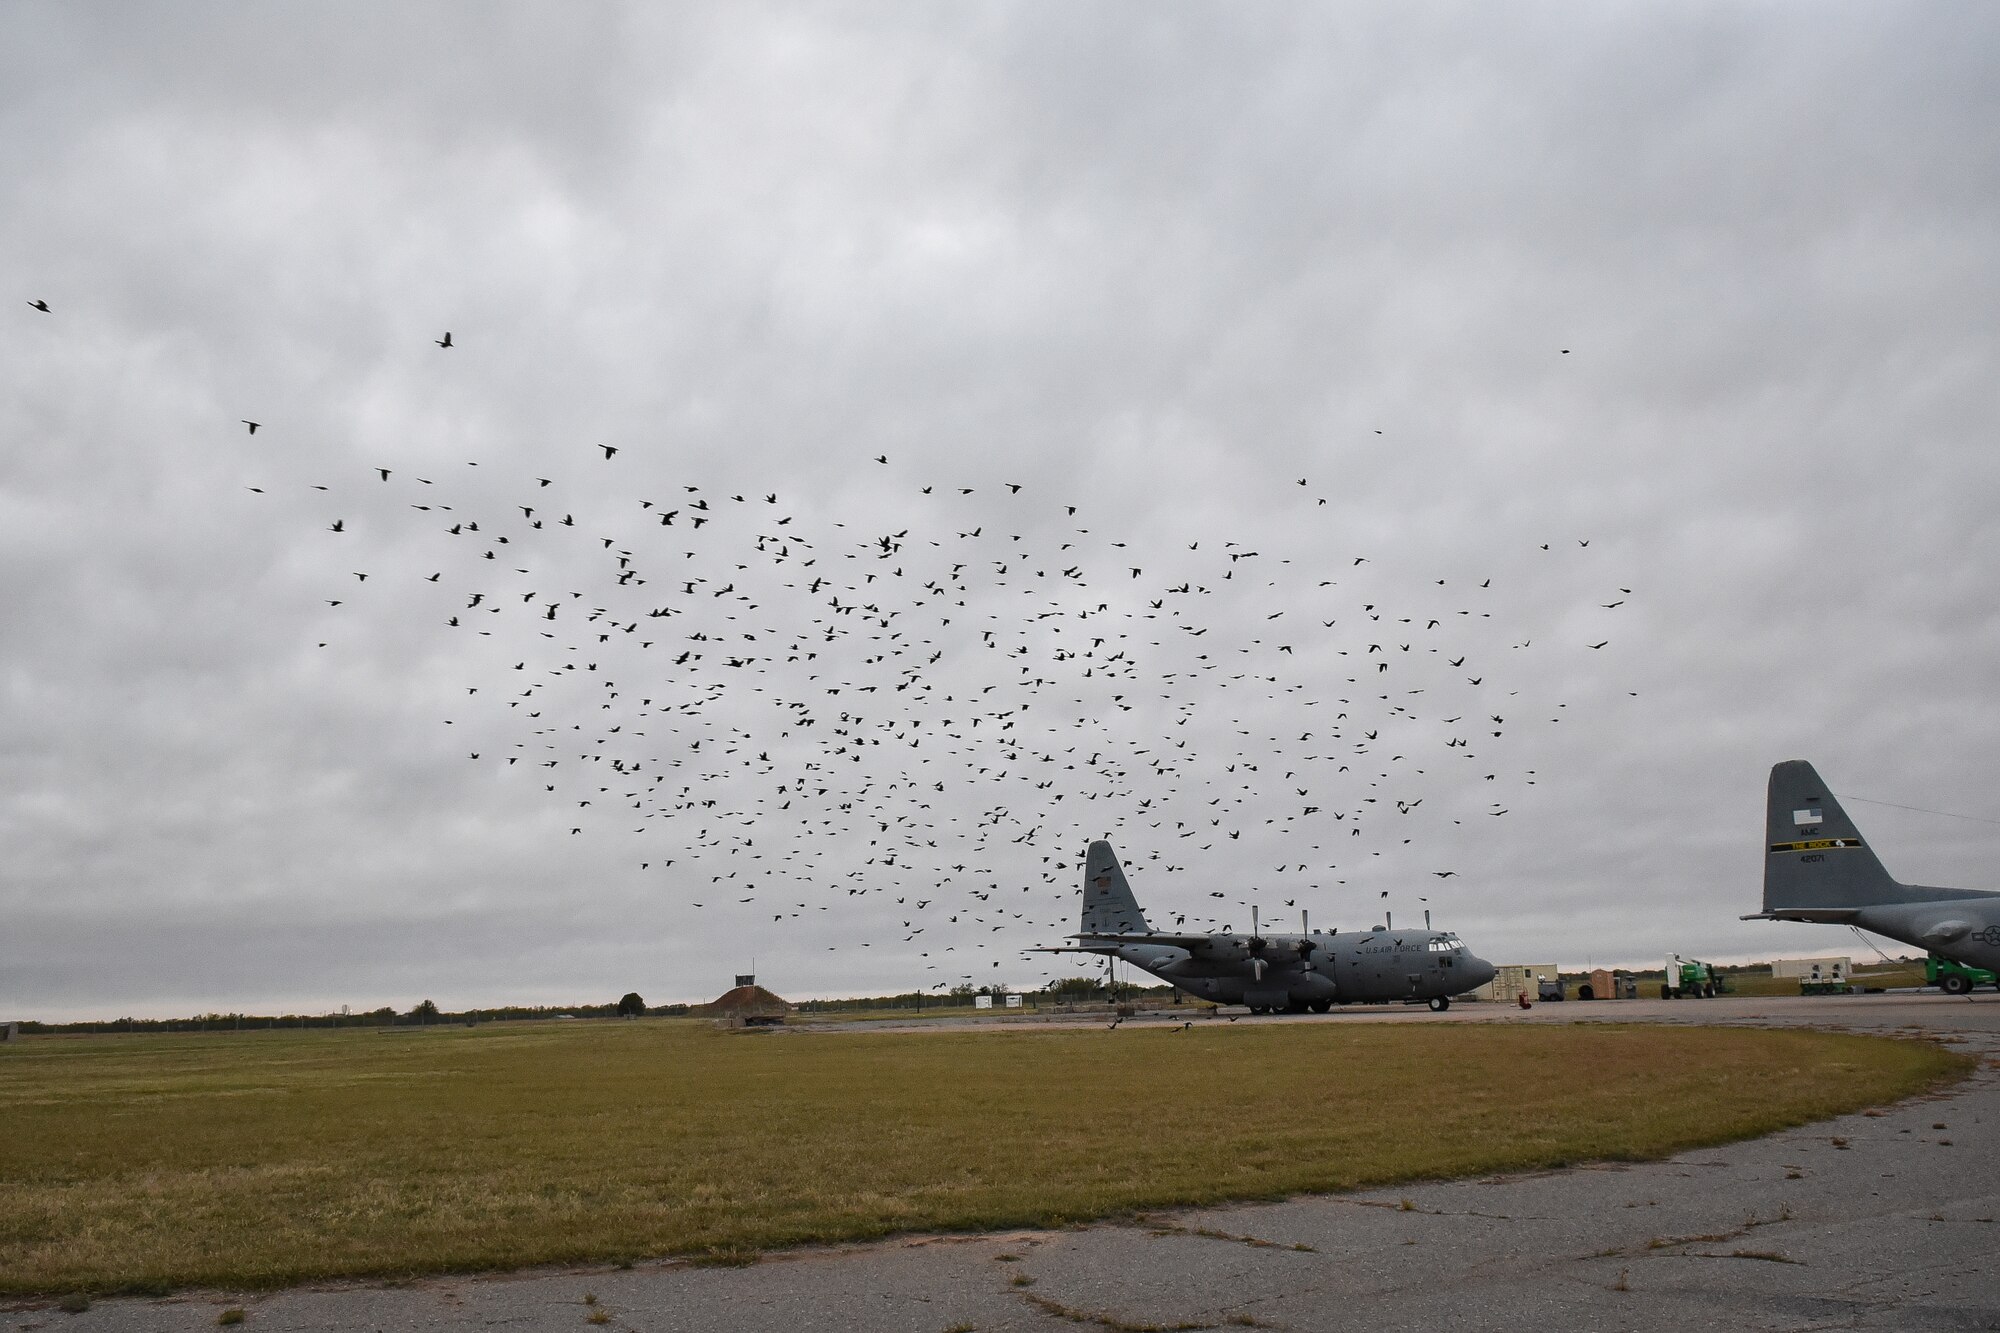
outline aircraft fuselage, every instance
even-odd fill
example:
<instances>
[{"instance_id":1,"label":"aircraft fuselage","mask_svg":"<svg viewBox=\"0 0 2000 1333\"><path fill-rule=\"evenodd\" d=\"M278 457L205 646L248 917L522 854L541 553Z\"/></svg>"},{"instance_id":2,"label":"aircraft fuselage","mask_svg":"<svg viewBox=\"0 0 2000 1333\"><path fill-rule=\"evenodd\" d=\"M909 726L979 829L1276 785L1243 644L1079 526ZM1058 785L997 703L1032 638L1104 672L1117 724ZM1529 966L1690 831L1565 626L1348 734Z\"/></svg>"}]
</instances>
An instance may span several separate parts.
<instances>
[{"instance_id":1,"label":"aircraft fuselage","mask_svg":"<svg viewBox=\"0 0 2000 1333\"><path fill-rule=\"evenodd\" d=\"M1085 940L1089 950L1117 957L1201 1000L1275 1010L1325 1009L1335 1003L1445 1000L1471 991L1493 978L1494 967L1473 955L1453 935L1432 931L1378 929L1354 935L1325 934L1248 936L1218 935L1187 946L1118 941L1112 936Z\"/></svg>"},{"instance_id":2,"label":"aircraft fuselage","mask_svg":"<svg viewBox=\"0 0 2000 1333\"><path fill-rule=\"evenodd\" d=\"M1954 899L1867 907L1857 910L1852 923L1863 929L1923 949L1956 962L1992 971L2000 971L2000 898L1988 897L1983 900Z\"/></svg>"}]
</instances>

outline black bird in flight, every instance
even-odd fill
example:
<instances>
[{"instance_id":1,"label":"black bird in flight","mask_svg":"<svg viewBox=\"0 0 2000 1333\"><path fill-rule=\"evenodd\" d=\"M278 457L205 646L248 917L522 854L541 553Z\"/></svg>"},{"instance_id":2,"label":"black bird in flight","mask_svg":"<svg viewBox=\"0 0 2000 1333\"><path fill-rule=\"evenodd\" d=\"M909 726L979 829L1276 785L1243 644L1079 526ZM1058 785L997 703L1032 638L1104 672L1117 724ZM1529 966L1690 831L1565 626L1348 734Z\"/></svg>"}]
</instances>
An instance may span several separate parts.
<instances>
[{"instance_id":1,"label":"black bird in flight","mask_svg":"<svg viewBox=\"0 0 2000 1333\"><path fill-rule=\"evenodd\" d=\"M344 531L344 520L336 519L330 527L329 531L337 533Z\"/></svg>"},{"instance_id":2,"label":"black bird in flight","mask_svg":"<svg viewBox=\"0 0 2000 1333\"><path fill-rule=\"evenodd\" d=\"M246 419L242 419L242 423L248 427L248 433L254 436L256 431L262 423L251 421Z\"/></svg>"},{"instance_id":3,"label":"black bird in flight","mask_svg":"<svg viewBox=\"0 0 2000 1333\"><path fill-rule=\"evenodd\" d=\"M28 302L32 307L44 313L50 313L50 308L45 300L36 299Z\"/></svg>"},{"instance_id":4,"label":"black bird in flight","mask_svg":"<svg viewBox=\"0 0 2000 1333\"><path fill-rule=\"evenodd\" d=\"M618 450L617 446L600 445L599 447L604 450L607 462Z\"/></svg>"},{"instance_id":5,"label":"black bird in flight","mask_svg":"<svg viewBox=\"0 0 2000 1333\"><path fill-rule=\"evenodd\" d=\"M439 347L448 349L453 346L451 331L446 331L442 339L434 340Z\"/></svg>"}]
</instances>

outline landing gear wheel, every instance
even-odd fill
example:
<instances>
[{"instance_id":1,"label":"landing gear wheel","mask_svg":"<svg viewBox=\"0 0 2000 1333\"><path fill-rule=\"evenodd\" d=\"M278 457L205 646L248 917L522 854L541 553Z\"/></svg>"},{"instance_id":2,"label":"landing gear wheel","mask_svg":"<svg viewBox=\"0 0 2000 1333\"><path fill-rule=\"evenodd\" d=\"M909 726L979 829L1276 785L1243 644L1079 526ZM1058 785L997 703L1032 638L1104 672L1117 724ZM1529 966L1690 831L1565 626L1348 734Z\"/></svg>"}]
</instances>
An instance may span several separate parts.
<instances>
[{"instance_id":1,"label":"landing gear wheel","mask_svg":"<svg viewBox=\"0 0 2000 1333\"><path fill-rule=\"evenodd\" d=\"M1314 1013L1322 1014L1326 1013L1330 1010L1332 1002L1329 1000L1323 1000L1312 1002L1311 1008Z\"/></svg>"},{"instance_id":2,"label":"landing gear wheel","mask_svg":"<svg viewBox=\"0 0 2000 1333\"><path fill-rule=\"evenodd\" d=\"M1970 980L1959 973L1946 973L1939 978L1938 984L1941 991L1949 995L1958 996L1967 994L1971 988Z\"/></svg>"},{"instance_id":3,"label":"landing gear wheel","mask_svg":"<svg viewBox=\"0 0 2000 1333\"><path fill-rule=\"evenodd\" d=\"M1434 997L1427 1002L1432 1012L1446 1012L1450 1007L1451 1002L1449 997Z\"/></svg>"}]
</instances>

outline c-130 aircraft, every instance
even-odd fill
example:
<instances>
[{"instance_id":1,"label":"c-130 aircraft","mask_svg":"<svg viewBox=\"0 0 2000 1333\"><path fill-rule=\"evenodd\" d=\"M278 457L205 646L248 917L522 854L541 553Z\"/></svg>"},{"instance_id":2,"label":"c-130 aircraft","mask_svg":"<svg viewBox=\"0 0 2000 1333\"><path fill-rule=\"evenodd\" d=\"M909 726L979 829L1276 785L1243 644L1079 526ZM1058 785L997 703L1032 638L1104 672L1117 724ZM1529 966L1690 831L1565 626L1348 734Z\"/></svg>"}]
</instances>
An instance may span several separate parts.
<instances>
[{"instance_id":1,"label":"c-130 aircraft","mask_svg":"<svg viewBox=\"0 0 2000 1333\"><path fill-rule=\"evenodd\" d=\"M1741 919L1796 921L1849 925L1894 939L1971 967L2000 971L2000 892L1903 884L1890 876L1810 762L1794 760L1775 764L1769 778L1763 910ZM1960 994L1970 987L1963 975L1940 977L1941 988Z\"/></svg>"},{"instance_id":2,"label":"c-130 aircraft","mask_svg":"<svg viewBox=\"0 0 2000 1333\"><path fill-rule=\"evenodd\" d=\"M1085 863L1081 928L1074 945L1037 950L1043 952L1084 952L1119 958L1202 1000L1248 1006L1252 1013L1326 1011L1334 1004L1426 1000L1434 1011L1447 1010L1452 996L1470 992L1495 977L1495 967L1471 954L1454 935L1429 929L1400 931L1381 926L1359 934L1309 932L1300 934L1181 933L1153 931L1137 903L1109 841L1092 842Z\"/></svg>"}]
</instances>

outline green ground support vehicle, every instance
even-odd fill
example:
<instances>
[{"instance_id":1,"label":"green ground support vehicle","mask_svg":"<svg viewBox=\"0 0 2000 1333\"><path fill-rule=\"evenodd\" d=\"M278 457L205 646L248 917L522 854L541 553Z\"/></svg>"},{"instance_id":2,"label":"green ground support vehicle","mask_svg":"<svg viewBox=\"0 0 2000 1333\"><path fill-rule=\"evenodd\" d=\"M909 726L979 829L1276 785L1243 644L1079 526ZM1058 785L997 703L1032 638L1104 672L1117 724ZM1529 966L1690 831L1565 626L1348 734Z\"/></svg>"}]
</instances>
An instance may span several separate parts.
<instances>
[{"instance_id":1,"label":"green ground support vehicle","mask_svg":"<svg viewBox=\"0 0 2000 1333\"><path fill-rule=\"evenodd\" d=\"M1730 988L1713 965L1671 954L1668 959L1661 991L1661 999L1708 997L1728 993Z\"/></svg>"},{"instance_id":2,"label":"green ground support vehicle","mask_svg":"<svg viewBox=\"0 0 2000 1333\"><path fill-rule=\"evenodd\" d=\"M2000 990L2000 978L1995 972L1966 965L1933 954L1926 957L1925 968L1926 984L1934 986L1950 995L1964 995L1977 986L1991 985Z\"/></svg>"}]
</instances>

